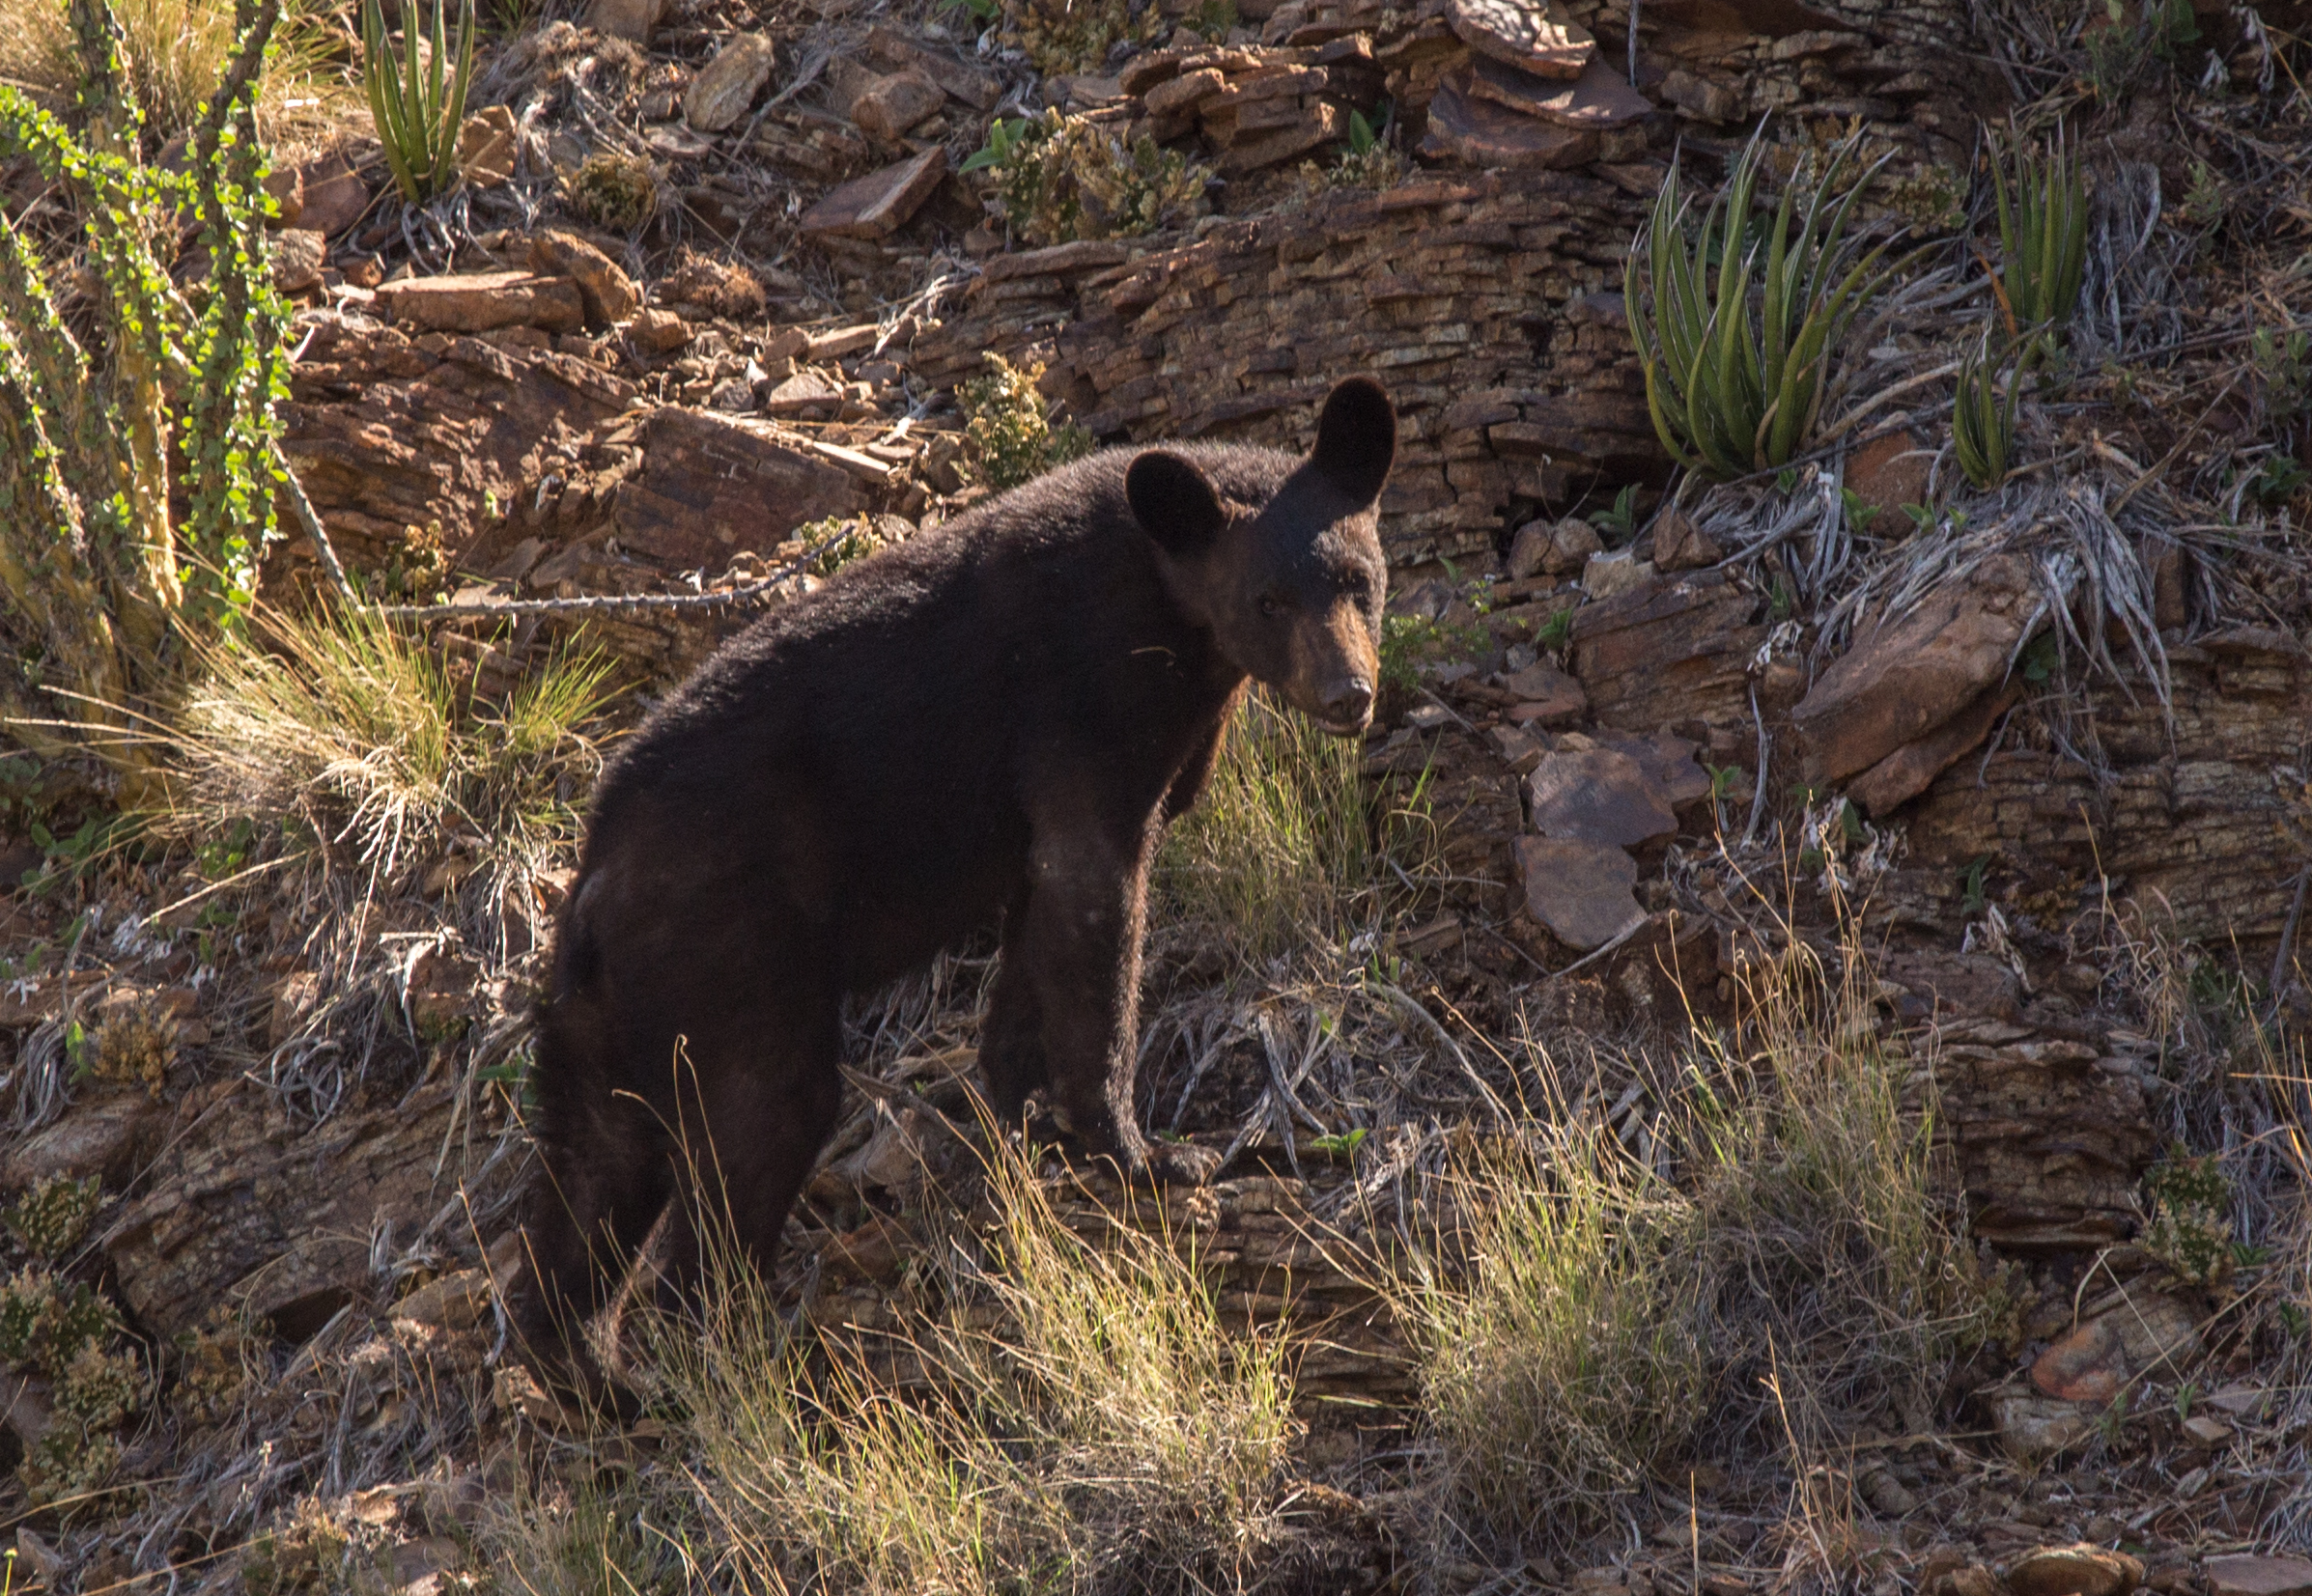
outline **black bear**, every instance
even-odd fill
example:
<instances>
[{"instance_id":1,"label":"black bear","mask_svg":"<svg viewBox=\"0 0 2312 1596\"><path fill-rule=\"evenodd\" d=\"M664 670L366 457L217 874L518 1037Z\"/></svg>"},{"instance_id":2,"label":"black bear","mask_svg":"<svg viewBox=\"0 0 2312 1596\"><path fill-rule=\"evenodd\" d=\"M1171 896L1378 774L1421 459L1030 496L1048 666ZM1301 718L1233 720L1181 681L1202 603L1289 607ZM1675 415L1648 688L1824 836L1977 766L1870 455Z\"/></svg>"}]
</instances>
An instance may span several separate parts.
<instances>
[{"instance_id":1,"label":"black bear","mask_svg":"<svg viewBox=\"0 0 2312 1596\"><path fill-rule=\"evenodd\" d=\"M1210 1172L1208 1152L1145 1140L1134 1115L1137 1008L1146 874L1165 826L1197 800L1248 678L1266 684L1332 733L1353 736L1371 719L1386 579L1375 508L1395 457L1396 412L1377 382L1351 378L1330 392L1308 459L1258 447L1202 445L1095 454L856 566L736 637L650 716L602 776L540 1016L536 1074L541 1171L526 1216L526 1273L515 1295L517 1328L536 1353L558 1361L576 1326L605 1305L663 1212L667 1225L653 1249L676 1301L697 1266L692 1202L703 1196L727 1215L737 1241L766 1269L793 1199L838 1113L839 1008L845 994L878 989L975 930L1000 925L1001 963L980 1040L990 1104L1008 1117L1037 1089L1075 1135L1138 1178L1195 1182Z\"/></svg>"}]
</instances>

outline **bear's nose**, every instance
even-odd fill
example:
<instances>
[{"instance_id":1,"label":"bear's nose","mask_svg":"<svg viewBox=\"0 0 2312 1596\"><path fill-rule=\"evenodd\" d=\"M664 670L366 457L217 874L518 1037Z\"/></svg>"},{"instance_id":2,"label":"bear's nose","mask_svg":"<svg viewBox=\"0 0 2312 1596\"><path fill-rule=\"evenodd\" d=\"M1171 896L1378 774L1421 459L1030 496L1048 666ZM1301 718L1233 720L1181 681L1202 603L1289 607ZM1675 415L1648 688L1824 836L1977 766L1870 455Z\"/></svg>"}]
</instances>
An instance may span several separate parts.
<instances>
[{"instance_id":1,"label":"bear's nose","mask_svg":"<svg viewBox=\"0 0 2312 1596\"><path fill-rule=\"evenodd\" d=\"M1323 702L1327 720L1336 725L1361 725L1367 718L1372 704L1372 692L1369 683L1362 678L1353 678L1333 687L1326 695Z\"/></svg>"}]
</instances>

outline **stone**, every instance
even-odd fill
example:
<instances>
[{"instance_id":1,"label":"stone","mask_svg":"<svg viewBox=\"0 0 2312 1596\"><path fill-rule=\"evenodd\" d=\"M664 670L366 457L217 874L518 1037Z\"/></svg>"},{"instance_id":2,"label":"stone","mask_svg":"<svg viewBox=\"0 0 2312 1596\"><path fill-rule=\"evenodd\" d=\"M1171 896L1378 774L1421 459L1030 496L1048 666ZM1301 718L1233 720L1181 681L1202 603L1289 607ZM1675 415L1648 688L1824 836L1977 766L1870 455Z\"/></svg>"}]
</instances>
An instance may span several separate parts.
<instances>
[{"instance_id":1,"label":"stone","mask_svg":"<svg viewBox=\"0 0 2312 1596\"><path fill-rule=\"evenodd\" d=\"M290 228L272 236L272 275L275 288L285 294L300 294L321 286L327 254L326 236L316 230Z\"/></svg>"},{"instance_id":2,"label":"stone","mask_svg":"<svg viewBox=\"0 0 2312 1596\"><path fill-rule=\"evenodd\" d=\"M2231 1426L2210 1414L2195 1414L2184 1420L2181 1427L2183 1434L2196 1445L2212 1448L2227 1444L2234 1433Z\"/></svg>"},{"instance_id":3,"label":"stone","mask_svg":"<svg viewBox=\"0 0 2312 1596\"><path fill-rule=\"evenodd\" d=\"M1578 680L1548 665L1537 663L1502 678L1501 686L1516 695L1516 700L1504 714L1513 725L1558 730L1577 723L1589 714L1588 697Z\"/></svg>"},{"instance_id":4,"label":"stone","mask_svg":"<svg viewBox=\"0 0 2312 1596\"><path fill-rule=\"evenodd\" d=\"M2184 1304L2161 1293L2142 1291L2052 1342L2035 1358L2030 1371L2031 1384L2047 1396L2094 1406L2107 1405L2136 1377L2162 1364L2170 1367L2198 1344L2198 1318Z\"/></svg>"},{"instance_id":5,"label":"stone","mask_svg":"<svg viewBox=\"0 0 2312 1596\"><path fill-rule=\"evenodd\" d=\"M1199 104L1219 94L1226 87L1226 76L1217 69L1206 68L1187 72L1148 90L1143 99L1144 108L1151 118L1163 118L1178 114L1192 114Z\"/></svg>"},{"instance_id":6,"label":"stone","mask_svg":"<svg viewBox=\"0 0 2312 1596\"><path fill-rule=\"evenodd\" d=\"M1505 574L1510 581L1526 581L1540 574L1543 560L1548 556L1553 523L1538 519L1523 523L1516 531L1505 560Z\"/></svg>"},{"instance_id":7,"label":"stone","mask_svg":"<svg viewBox=\"0 0 2312 1596\"><path fill-rule=\"evenodd\" d=\"M1533 917L1559 940L1582 953L1593 950L1644 922L1645 914L1634 898L1637 864L1625 851L1605 843L1526 836L1515 839L1514 854L1524 886L1526 906Z\"/></svg>"},{"instance_id":8,"label":"stone","mask_svg":"<svg viewBox=\"0 0 2312 1596\"><path fill-rule=\"evenodd\" d=\"M1445 79L1430 103L1428 125L1420 152L1430 158L1454 158L1476 167L1516 170L1564 169L1585 165L1600 157L1602 147L1595 129L1565 127L1531 119L1469 94L1467 70Z\"/></svg>"},{"instance_id":9,"label":"stone","mask_svg":"<svg viewBox=\"0 0 2312 1596\"><path fill-rule=\"evenodd\" d=\"M2296 1556L2223 1555L2207 1557L2203 1567L2211 1596L2312 1596L2312 1559Z\"/></svg>"},{"instance_id":10,"label":"stone","mask_svg":"<svg viewBox=\"0 0 2312 1596\"><path fill-rule=\"evenodd\" d=\"M947 173L947 158L945 147L936 145L908 159L840 184L830 190L800 218L800 229L806 237L846 238L878 240L888 238L914 216Z\"/></svg>"},{"instance_id":11,"label":"stone","mask_svg":"<svg viewBox=\"0 0 2312 1596\"><path fill-rule=\"evenodd\" d=\"M100 1176L108 1188L119 1189L134 1177L143 1160L152 1154L166 1125L167 1111L140 1087L100 1098L86 1097L72 1104L61 1119L31 1134L18 1135L0 1157L0 1191L20 1190L43 1179Z\"/></svg>"},{"instance_id":12,"label":"stone","mask_svg":"<svg viewBox=\"0 0 2312 1596\"><path fill-rule=\"evenodd\" d=\"M859 512L866 506L851 475L780 439L769 424L668 406L653 412L643 434L644 464L640 472L618 485L612 513L622 546L630 552L676 569L723 568L741 550L769 555L804 522Z\"/></svg>"},{"instance_id":13,"label":"stone","mask_svg":"<svg viewBox=\"0 0 2312 1596\"><path fill-rule=\"evenodd\" d=\"M581 24L587 30L647 45L656 26L664 14L666 0L590 0Z\"/></svg>"},{"instance_id":14,"label":"stone","mask_svg":"<svg viewBox=\"0 0 2312 1596\"><path fill-rule=\"evenodd\" d=\"M511 179L519 156L513 109L501 104L489 106L467 118L461 127L455 156L459 171L467 184L481 189L501 185Z\"/></svg>"},{"instance_id":15,"label":"stone","mask_svg":"<svg viewBox=\"0 0 2312 1596\"><path fill-rule=\"evenodd\" d=\"M687 346L695 337L695 329L682 316L662 307L644 307L636 311L627 329L628 335L637 346L655 354L664 354Z\"/></svg>"},{"instance_id":16,"label":"stone","mask_svg":"<svg viewBox=\"0 0 2312 1596\"><path fill-rule=\"evenodd\" d=\"M982 112L994 108L1002 94L1003 84L995 74L930 48L887 24L878 23L870 29L867 42L868 52L888 67L917 70L937 83L947 94Z\"/></svg>"},{"instance_id":17,"label":"stone","mask_svg":"<svg viewBox=\"0 0 2312 1596\"><path fill-rule=\"evenodd\" d=\"M809 416L830 417L840 408L843 398L843 387L817 368L804 367L774 387L764 397L764 408L767 414L782 419Z\"/></svg>"},{"instance_id":18,"label":"stone","mask_svg":"<svg viewBox=\"0 0 2312 1596\"><path fill-rule=\"evenodd\" d=\"M941 109L946 93L926 73L915 67L870 80L854 98L850 112L853 123L862 131L888 142L896 142L904 133Z\"/></svg>"},{"instance_id":19,"label":"stone","mask_svg":"<svg viewBox=\"0 0 2312 1596\"><path fill-rule=\"evenodd\" d=\"M726 42L690 83L683 95L684 119L690 127L701 133L721 132L736 124L746 113L773 71L775 54L772 41L762 34L741 34Z\"/></svg>"},{"instance_id":20,"label":"stone","mask_svg":"<svg viewBox=\"0 0 2312 1596\"><path fill-rule=\"evenodd\" d=\"M1913 524L1902 506L1925 502L1934 451L1913 433L1904 428L1869 440L1848 453L1843 475L1843 487L1875 514L1869 518L1868 535L1884 540L1899 540L1913 531Z\"/></svg>"},{"instance_id":21,"label":"stone","mask_svg":"<svg viewBox=\"0 0 2312 1596\"><path fill-rule=\"evenodd\" d=\"M2037 1549L2011 1564L2006 1582L2012 1596L2128 1596L2143 1582L2144 1566L2139 1559L2128 1554L2082 1543L2067 1547Z\"/></svg>"},{"instance_id":22,"label":"stone","mask_svg":"<svg viewBox=\"0 0 2312 1596\"><path fill-rule=\"evenodd\" d=\"M1571 575L1583 571L1592 557L1603 550L1602 538L1595 526L1585 518L1569 516L1557 520L1548 530L1547 541L1537 568L1541 574L1556 576Z\"/></svg>"},{"instance_id":23,"label":"stone","mask_svg":"<svg viewBox=\"0 0 2312 1596\"><path fill-rule=\"evenodd\" d=\"M1987 690L1965 709L1924 737L1896 750L1847 783L1847 796L1872 817L1880 819L1903 802L1925 791L1941 772L1981 742L2020 695L2018 686L2010 682Z\"/></svg>"},{"instance_id":24,"label":"stone","mask_svg":"<svg viewBox=\"0 0 2312 1596\"><path fill-rule=\"evenodd\" d=\"M275 214L267 222L269 229L293 229L301 225L304 206L302 168L276 168L268 174L262 185L267 195L275 203Z\"/></svg>"},{"instance_id":25,"label":"stone","mask_svg":"<svg viewBox=\"0 0 2312 1596\"><path fill-rule=\"evenodd\" d=\"M413 1291L392 1305L390 1317L415 1325L456 1330L470 1330L489 1314L492 1291L491 1276L484 1268L471 1268L446 1274Z\"/></svg>"},{"instance_id":26,"label":"stone","mask_svg":"<svg viewBox=\"0 0 2312 1596\"><path fill-rule=\"evenodd\" d=\"M1666 732L1646 736L1600 729L1590 739L1595 745L1628 755L1639 763L1649 782L1674 811L1683 809L1710 796L1710 777L1696 761L1699 744Z\"/></svg>"},{"instance_id":27,"label":"stone","mask_svg":"<svg viewBox=\"0 0 2312 1596\"><path fill-rule=\"evenodd\" d=\"M506 326L526 325L552 331L577 331L585 321L584 299L577 285L566 278L515 271L408 279L381 285L376 292L396 325L412 331L479 332Z\"/></svg>"},{"instance_id":28,"label":"stone","mask_svg":"<svg viewBox=\"0 0 2312 1596\"><path fill-rule=\"evenodd\" d=\"M1678 832L1673 804L1647 768L1625 751L1592 747L1547 754L1524 781L1528 811L1534 828L1546 838L1602 843L1621 848L1642 847L1669 839Z\"/></svg>"},{"instance_id":29,"label":"stone","mask_svg":"<svg viewBox=\"0 0 2312 1596\"><path fill-rule=\"evenodd\" d=\"M1500 104L1517 113L1571 128L1609 129L1639 122L1654 112L1652 103L1602 59L1593 57L1573 81L1540 75L1490 56L1478 56L1471 61L1470 92L1478 98Z\"/></svg>"},{"instance_id":30,"label":"stone","mask_svg":"<svg viewBox=\"0 0 2312 1596\"><path fill-rule=\"evenodd\" d=\"M332 152L298 168L303 205L295 225L333 237L360 220L369 209L372 195L366 182L342 154Z\"/></svg>"},{"instance_id":31,"label":"stone","mask_svg":"<svg viewBox=\"0 0 2312 1596\"><path fill-rule=\"evenodd\" d=\"M1653 563L1658 571L1673 572L1700 569L1715 565L1724 557L1722 548L1688 517L1681 512L1671 509L1657 518L1652 529Z\"/></svg>"},{"instance_id":32,"label":"stone","mask_svg":"<svg viewBox=\"0 0 2312 1596\"><path fill-rule=\"evenodd\" d=\"M528 262L533 272L557 274L571 279L579 289L587 323L593 326L612 325L630 321L640 306L640 295L631 277L602 250L572 233L549 229L532 237Z\"/></svg>"},{"instance_id":33,"label":"stone","mask_svg":"<svg viewBox=\"0 0 2312 1596\"><path fill-rule=\"evenodd\" d=\"M1664 78L1657 91L1665 101L1704 121L1721 123L1734 120L1743 114L1744 104L1741 95L1733 87L1703 78L1682 69L1673 69Z\"/></svg>"},{"instance_id":34,"label":"stone","mask_svg":"<svg viewBox=\"0 0 2312 1596\"><path fill-rule=\"evenodd\" d=\"M1802 779L1815 784L1841 782L1948 720L2006 676L2010 659L2038 620L2039 592L2029 563L2016 555L1998 555L1985 561L1970 576L1935 588L1905 615L1880 618L1827 668L1792 712L1791 722L1800 742Z\"/></svg>"},{"instance_id":35,"label":"stone","mask_svg":"<svg viewBox=\"0 0 2312 1596\"><path fill-rule=\"evenodd\" d=\"M1588 30L1544 0L1449 0L1446 14L1454 32L1474 50L1544 77L1574 79L1595 56L1595 41Z\"/></svg>"},{"instance_id":36,"label":"stone","mask_svg":"<svg viewBox=\"0 0 2312 1596\"><path fill-rule=\"evenodd\" d=\"M1525 775L1537 766L1546 753L1544 746L1530 732L1513 725L1496 725L1488 729L1488 737L1497 755L1514 775Z\"/></svg>"},{"instance_id":37,"label":"stone","mask_svg":"<svg viewBox=\"0 0 2312 1596\"><path fill-rule=\"evenodd\" d=\"M1595 717L1606 726L1643 730L1692 717L1726 726L1746 723L1750 714L1748 667L1767 630L1749 621L1755 601L1721 571L1686 573L1575 610L1568 659L1572 670L1588 690Z\"/></svg>"},{"instance_id":38,"label":"stone","mask_svg":"<svg viewBox=\"0 0 2312 1596\"><path fill-rule=\"evenodd\" d=\"M1656 574L1651 562L1638 559L1633 548L1608 553L1600 552L1590 557L1583 570L1582 589L1593 602L1608 601L1645 586Z\"/></svg>"},{"instance_id":39,"label":"stone","mask_svg":"<svg viewBox=\"0 0 2312 1596\"><path fill-rule=\"evenodd\" d=\"M1993 1427L2003 1447L2020 1464L2037 1465L2079 1445L2100 1432L2103 1410L2041 1394L2027 1388L2001 1388L1986 1394Z\"/></svg>"}]
</instances>

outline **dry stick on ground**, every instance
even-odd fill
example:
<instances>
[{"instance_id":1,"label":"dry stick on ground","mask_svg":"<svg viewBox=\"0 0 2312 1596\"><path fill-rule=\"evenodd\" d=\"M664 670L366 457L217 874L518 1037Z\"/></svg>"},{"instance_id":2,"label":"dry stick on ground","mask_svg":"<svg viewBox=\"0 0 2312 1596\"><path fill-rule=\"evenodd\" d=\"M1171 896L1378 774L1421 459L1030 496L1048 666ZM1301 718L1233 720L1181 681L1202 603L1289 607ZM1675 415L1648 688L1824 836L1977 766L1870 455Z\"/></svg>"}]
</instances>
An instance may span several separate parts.
<instances>
[{"instance_id":1,"label":"dry stick on ground","mask_svg":"<svg viewBox=\"0 0 2312 1596\"><path fill-rule=\"evenodd\" d=\"M598 595L570 599L521 601L465 601L427 605L409 604L378 606L377 614L389 618L410 620L508 617L531 614L708 609L743 603L763 598L778 583L801 573L852 530L847 526L828 536L769 575L747 586L721 591L686 594Z\"/></svg>"}]
</instances>

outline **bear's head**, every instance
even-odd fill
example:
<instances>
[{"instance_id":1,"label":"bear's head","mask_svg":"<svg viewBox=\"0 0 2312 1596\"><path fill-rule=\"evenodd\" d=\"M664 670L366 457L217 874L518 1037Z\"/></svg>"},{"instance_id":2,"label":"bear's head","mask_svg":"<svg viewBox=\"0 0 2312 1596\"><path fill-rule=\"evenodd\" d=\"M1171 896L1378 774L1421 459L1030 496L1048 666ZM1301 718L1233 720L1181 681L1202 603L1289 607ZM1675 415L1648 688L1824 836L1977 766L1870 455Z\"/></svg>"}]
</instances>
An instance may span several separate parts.
<instances>
[{"instance_id":1,"label":"bear's head","mask_svg":"<svg viewBox=\"0 0 2312 1596\"><path fill-rule=\"evenodd\" d=\"M1262 506L1242 505L1226 497L1204 471L1184 456L1158 449L1142 453L1129 465L1125 488L1134 516L1156 546L1171 590L1186 609L1214 633L1222 653L1248 675L1280 690L1289 702L1326 730L1345 737L1363 732L1370 721L1375 694L1387 569L1377 534L1377 502L1393 463L1396 434L1395 409L1377 382L1354 377L1338 384L1325 401L1313 448Z\"/></svg>"}]
</instances>

